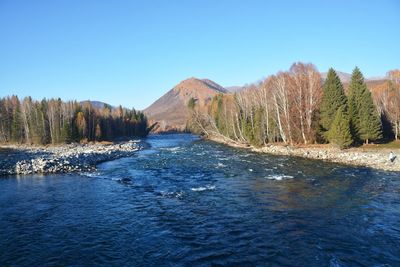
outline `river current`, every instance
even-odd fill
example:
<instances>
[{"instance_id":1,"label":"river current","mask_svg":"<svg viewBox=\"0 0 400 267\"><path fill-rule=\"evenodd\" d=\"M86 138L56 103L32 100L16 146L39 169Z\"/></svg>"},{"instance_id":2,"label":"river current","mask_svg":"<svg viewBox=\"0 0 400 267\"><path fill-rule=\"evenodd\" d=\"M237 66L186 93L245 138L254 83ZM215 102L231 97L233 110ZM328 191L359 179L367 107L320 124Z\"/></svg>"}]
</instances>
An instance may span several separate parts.
<instances>
[{"instance_id":1,"label":"river current","mask_svg":"<svg viewBox=\"0 0 400 267\"><path fill-rule=\"evenodd\" d=\"M76 265L81 266L113 265L120 266L280 266L400 266L400 174L298 158L259 154L202 140L191 134L174 134L170 135L152 135L144 140L149 146L134 156L103 163L92 173L0 177L0 266Z\"/></svg>"}]
</instances>

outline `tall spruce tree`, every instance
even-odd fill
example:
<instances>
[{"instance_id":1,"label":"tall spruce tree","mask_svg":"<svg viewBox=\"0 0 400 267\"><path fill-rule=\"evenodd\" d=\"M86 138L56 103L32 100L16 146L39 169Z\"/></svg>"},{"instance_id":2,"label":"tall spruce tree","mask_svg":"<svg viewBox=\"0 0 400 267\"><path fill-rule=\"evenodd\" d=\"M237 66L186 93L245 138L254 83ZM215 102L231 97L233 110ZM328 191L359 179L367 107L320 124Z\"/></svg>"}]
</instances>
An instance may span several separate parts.
<instances>
[{"instance_id":1,"label":"tall spruce tree","mask_svg":"<svg viewBox=\"0 0 400 267\"><path fill-rule=\"evenodd\" d=\"M62 127L61 132L60 141L63 143L70 143L72 140L72 135L71 126L69 122L67 121L65 121Z\"/></svg>"},{"instance_id":2,"label":"tall spruce tree","mask_svg":"<svg viewBox=\"0 0 400 267\"><path fill-rule=\"evenodd\" d=\"M21 118L21 113L19 101L18 101L13 112L11 135L12 133L12 141L18 143L22 143L23 141L23 128Z\"/></svg>"},{"instance_id":3,"label":"tall spruce tree","mask_svg":"<svg viewBox=\"0 0 400 267\"><path fill-rule=\"evenodd\" d=\"M346 148L350 146L353 142L352 133L351 135L349 119L347 114L343 107L339 107L329 130L327 133L327 137L330 143L337 145L341 148Z\"/></svg>"},{"instance_id":4,"label":"tall spruce tree","mask_svg":"<svg viewBox=\"0 0 400 267\"><path fill-rule=\"evenodd\" d=\"M359 141L360 117L360 111L361 101L363 93L367 90L364 80L363 76L358 67L356 67L352 73L351 80L349 85L348 94L348 99L349 115L351 130L355 138Z\"/></svg>"},{"instance_id":5,"label":"tall spruce tree","mask_svg":"<svg viewBox=\"0 0 400 267\"><path fill-rule=\"evenodd\" d=\"M263 124L263 111L261 107L257 107L255 110L254 119L254 139L253 141L254 145L259 146L263 145L265 141L265 136Z\"/></svg>"},{"instance_id":6,"label":"tall spruce tree","mask_svg":"<svg viewBox=\"0 0 400 267\"><path fill-rule=\"evenodd\" d=\"M340 107L343 107L343 111L347 113L347 99L340 79L334 69L330 68L328 72L327 77L324 84L323 91L323 95L320 110L320 121L319 119L320 127L320 133L322 137L326 140L328 140L327 133L330 129L336 113Z\"/></svg>"},{"instance_id":7,"label":"tall spruce tree","mask_svg":"<svg viewBox=\"0 0 400 267\"><path fill-rule=\"evenodd\" d=\"M371 140L376 140L382 137L382 128L381 121L379 117L373 102L371 94L368 89L363 76L361 72L357 66L353 71L349 87L348 101L350 124L353 135L357 141L364 141L367 143Z\"/></svg>"},{"instance_id":8,"label":"tall spruce tree","mask_svg":"<svg viewBox=\"0 0 400 267\"><path fill-rule=\"evenodd\" d=\"M360 121L359 130L359 136L361 140L365 141L367 145L371 139L373 141L382 138L382 123L380 117L374 104L372 98L370 91L366 90L362 96L361 100L362 100L360 108L360 112L359 123Z\"/></svg>"}]
</instances>

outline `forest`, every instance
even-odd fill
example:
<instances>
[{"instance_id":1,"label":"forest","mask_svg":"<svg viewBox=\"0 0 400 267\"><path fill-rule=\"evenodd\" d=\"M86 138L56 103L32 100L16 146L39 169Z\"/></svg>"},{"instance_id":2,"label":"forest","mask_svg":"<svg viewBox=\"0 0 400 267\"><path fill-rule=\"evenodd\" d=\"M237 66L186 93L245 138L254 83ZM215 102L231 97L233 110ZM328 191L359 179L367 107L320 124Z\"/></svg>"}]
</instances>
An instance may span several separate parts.
<instances>
[{"instance_id":1,"label":"forest","mask_svg":"<svg viewBox=\"0 0 400 267\"><path fill-rule=\"evenodd\" d=\"M22 101L16 96L8 96L0 99L0 142L4 143L35 144L39 145L78 142L113 140L119 138L127 138L135 136L141 137L148 135L148 126L147 119L142 112L119 107L115 108L105 104L102 108L94 107L90 101L80 103L76 101L70 101L64 102L60 99L44 99L41 101L36 101L29 97L25 97Z\"/></svg>"},{"instance_id":2,"label":"forest","mask_svg":"<svg viewBox=\"0 0 400 267\"><path fill-rule=\"evenodd\" d=\"M248 86L243 90L234 94L222 94L215 96L212 100L207 113L201 112L196 108L195 100L189 101L188 106L191 111L191 116L188 122L188 129L206 135L227 138L233 141L258 146L279 142L292 145L299 144L329 143L341 148L345 148L373 142L380 142L392 140L398 140L400 128L400 70L388 71L385 83L370 91L359 68L353 70L350 82L344 86L335 71L331 68L324 79L313 64L295 63L286 71L277 73L256 84Z\"/></svg>"}]
</instances>

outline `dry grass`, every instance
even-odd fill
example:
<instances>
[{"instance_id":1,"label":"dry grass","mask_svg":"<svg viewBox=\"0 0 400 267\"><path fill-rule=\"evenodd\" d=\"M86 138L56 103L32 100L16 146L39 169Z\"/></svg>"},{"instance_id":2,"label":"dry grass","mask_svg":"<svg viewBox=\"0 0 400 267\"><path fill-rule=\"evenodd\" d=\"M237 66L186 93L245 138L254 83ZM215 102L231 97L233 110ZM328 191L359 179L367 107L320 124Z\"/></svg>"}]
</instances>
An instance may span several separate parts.
<instances>
[{"instance_id":1,"label":"dry grass","mask_svg":"<svg viewBox=\"0 0 400 267\"><path fill-rule=\"evenodd\" d=\"M396 140L398 141L393 141L385 143L371 144L353 147L348 148L354 150L376 150L383 149L387 150L391 149L396 150L400 150L400 140ZM333 148L335 147L330 144L306 144L308 145L302 144L295 144L294 147L301 148L311 148L326 149ZM280 145L284 146L286 144L280 143L272 143L275 145Z\"/></svg>"},{"instance_id":2,"label":"dry grass","mask_svg":"<svg viewBox=\"0 0 400 267\"><path fill-rule=\"evenodd\" d=\"M392 141L387 143L377 144L372 144L364 145L360 148L371 149L391 149L395 150L400 149L400 140L396 140L398 141Z\"/></svg>"}]
</instances>

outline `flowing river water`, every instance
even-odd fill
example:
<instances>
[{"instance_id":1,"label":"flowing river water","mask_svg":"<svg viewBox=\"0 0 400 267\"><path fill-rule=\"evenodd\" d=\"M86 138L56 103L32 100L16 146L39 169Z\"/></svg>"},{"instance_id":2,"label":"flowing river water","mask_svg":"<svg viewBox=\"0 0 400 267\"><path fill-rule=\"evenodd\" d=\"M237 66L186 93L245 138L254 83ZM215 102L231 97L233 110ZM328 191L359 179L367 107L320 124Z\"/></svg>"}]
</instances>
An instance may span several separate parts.
<instances>
[{"instance_id":1,"label":"flowing river water","mask_svg":"<svg viewBox=\"0 0 400 267\"><path fill-rule=\"evenodd\" d=\"M202 140L188 134L171 135L153 135L144 140L150 146L132 157L119 159L101 164L95 173L18 176L0 178L0 266L74 265L87 266L105 265L128 266L184 266L209 265L312 266L400 266L400 174L298 158L259 154Z\"/></svg>"}]
</instances>

